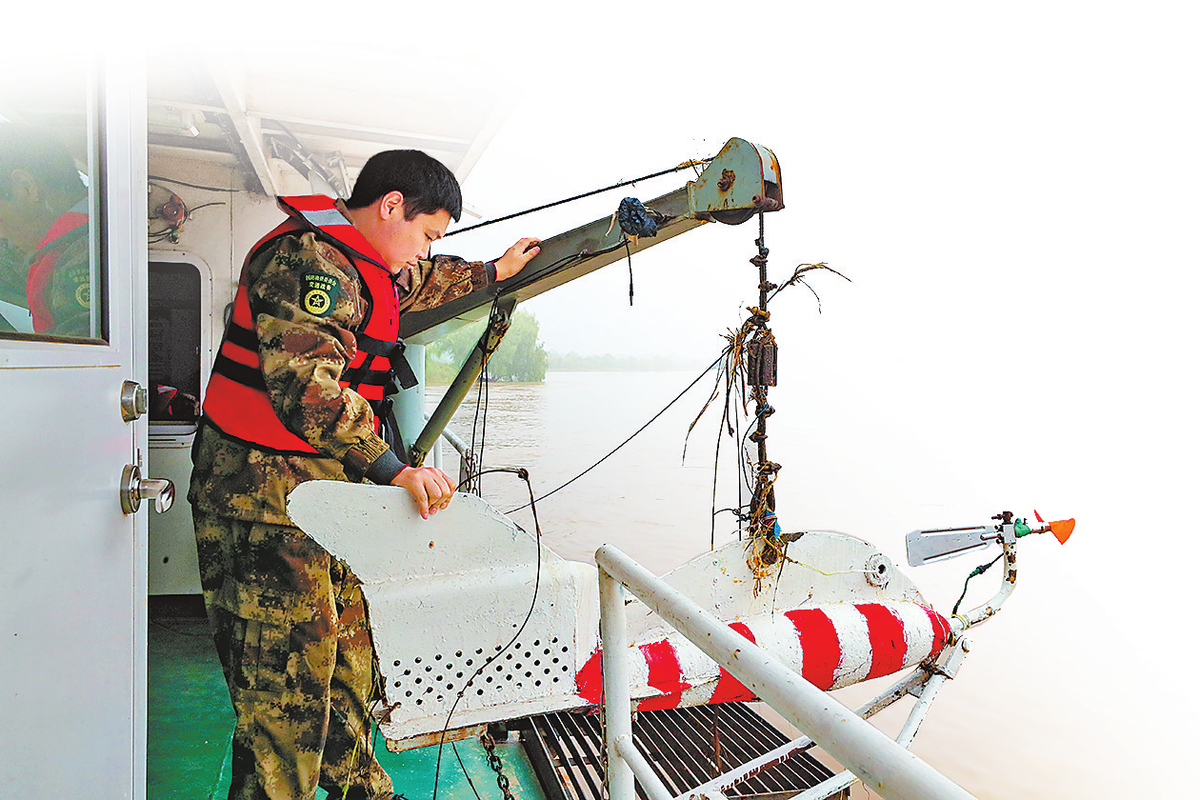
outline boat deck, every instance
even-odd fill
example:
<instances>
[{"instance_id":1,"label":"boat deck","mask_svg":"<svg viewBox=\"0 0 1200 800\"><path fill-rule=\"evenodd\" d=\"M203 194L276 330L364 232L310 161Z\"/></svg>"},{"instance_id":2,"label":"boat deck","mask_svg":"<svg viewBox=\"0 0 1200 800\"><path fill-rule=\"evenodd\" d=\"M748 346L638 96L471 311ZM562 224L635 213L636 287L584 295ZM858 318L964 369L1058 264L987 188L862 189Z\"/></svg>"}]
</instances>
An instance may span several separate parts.
<instances>
[{"instance_id":1,"label":"boat deck","mask_svg":"<svg viewBox=\"0 0 1200 800\"><path fill-rule=\"evenodd\" d=\"M147 800L215 800L228 795L230 746L234 722L225 685L198 597L152 597L148 641ZM641 713L635 721L635 736L662 781L674 792L683 793L723 770L761 755L786 742L786 738L747 705L729 704ZM597 715L561 713L516 722L510 727L521 734L496 743L513 795L521 800L598 800L603 796L602 739ZM436 774L438 794L448 800L504 800L480 742L468 739L444 746L439 770L437 745L392 754L380 739L377 758L392 777L396 792L409 800L431 798ZM806 752L797 754L727 791L730 798L768 800L790 797L830 776L832 772ZM639 797L648 798L639 785Z\"/></svg>"},{"instance_id":2,"label":"boat deck","mask_svg":"<svg viewBox=\"0 0 1200 800\"><path fill-rule=\"evenodd\" d=\"M195 603L152 603L148 636L147 800L223 800L228 795L230 743L234 722L227 691L202 612ZM475 739L444 746L437 792L448 800L479 797L483 800L503 800L493 772L488 765L484 749ZM392 777L396 792L412 800L431 796L438 755L436 746L395 753L387 751L380 738L378 759ZM524 800L541 800L545 795L519 741L514 737L496 745L514 794Z\"/></svg>"}]
</instances>

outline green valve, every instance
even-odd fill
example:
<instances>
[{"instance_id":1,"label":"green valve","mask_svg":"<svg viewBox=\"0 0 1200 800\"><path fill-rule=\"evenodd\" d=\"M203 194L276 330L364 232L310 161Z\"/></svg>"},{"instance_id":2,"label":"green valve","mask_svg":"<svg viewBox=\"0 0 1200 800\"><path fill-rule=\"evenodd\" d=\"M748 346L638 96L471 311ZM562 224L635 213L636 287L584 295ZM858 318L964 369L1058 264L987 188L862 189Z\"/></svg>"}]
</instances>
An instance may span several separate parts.
<instances>
[{"instance_id":1,"label":"green valve","mask_svg":"<svg viewBox=\"0 0 1200 800\"><path fill-rule=\"evenodd\" d=\"M1019 538L1029 534L1033 532L1030 526L1028 526L1022 519L1017 519L1015 523L1015 536Z\"/></svg>"}]
</instances>

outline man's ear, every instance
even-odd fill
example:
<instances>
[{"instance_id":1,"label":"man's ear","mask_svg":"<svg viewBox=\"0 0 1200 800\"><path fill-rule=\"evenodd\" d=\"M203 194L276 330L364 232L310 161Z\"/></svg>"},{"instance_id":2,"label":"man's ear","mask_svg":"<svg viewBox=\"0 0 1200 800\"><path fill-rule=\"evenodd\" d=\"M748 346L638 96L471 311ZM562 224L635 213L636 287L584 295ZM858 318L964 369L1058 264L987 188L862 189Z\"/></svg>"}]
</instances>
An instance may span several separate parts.
<instances>
[{"instance_id":1,"label":"man's ear","mask_svg":"<svg viewBox=\"0 0 1200 800\"><path fill-rule=\"evenodd\" d=\"M22 169L13 169L9 177L9 185L14 198L20 198L32 203L38 203L41 199L40 187L36 179L29 173Z\"/></svg>"},{"instance_id":2,"label":"man's ear","mask_svg":"<svg viewBox=\"0 0 1200 800\"><path fill-rule=\"evenodd\" d=\"M383 196L380 200L380 214L381 218L386 219L395 213L404 214L404 198L402 193L397 190L393 190Z\"/></svg>"}]
</instances>

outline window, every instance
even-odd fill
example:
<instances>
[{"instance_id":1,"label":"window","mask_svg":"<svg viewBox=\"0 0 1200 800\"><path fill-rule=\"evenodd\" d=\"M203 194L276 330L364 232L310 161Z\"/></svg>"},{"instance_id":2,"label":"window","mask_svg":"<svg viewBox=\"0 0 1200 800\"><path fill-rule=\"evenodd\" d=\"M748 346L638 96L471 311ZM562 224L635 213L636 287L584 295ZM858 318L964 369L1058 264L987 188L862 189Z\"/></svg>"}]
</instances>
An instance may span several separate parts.
<instances>
[{"instance_id":1,"label":"window","mask_svg":"<svg viewBox=\"0 0 1200 800\"><path fill-rule=\"evenodd\" d=\"M183 262L150 261L149 266L148 303L149 309L148 344L148 373L151 394L150 421L193 423L198 417L201 392L202 292L201 273L193 263Z\"/></svg>"},{"instance_id":2,"label":"window","mask_svg":"<svg viewBox=\"0 0 1200 800\"><path fill-rule=\"evenodd\" d=\"M0 337L17 337L95 340L104 338L104 308L98 244L97 192L93 179L98 154L94 108L95 70L82 58L50 53L25 58L17 66L5 60L0 69Z\"/></svg>"}]
</instances>

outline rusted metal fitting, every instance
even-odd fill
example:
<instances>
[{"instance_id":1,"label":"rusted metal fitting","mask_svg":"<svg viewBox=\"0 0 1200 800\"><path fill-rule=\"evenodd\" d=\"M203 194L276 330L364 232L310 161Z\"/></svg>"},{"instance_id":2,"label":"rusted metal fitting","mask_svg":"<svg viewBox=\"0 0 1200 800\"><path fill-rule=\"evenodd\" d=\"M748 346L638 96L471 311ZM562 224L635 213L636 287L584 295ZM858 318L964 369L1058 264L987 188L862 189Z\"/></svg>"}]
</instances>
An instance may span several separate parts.
<instances>
[{"instance_id":1,"label":"rusted metal fitting","mask_svg":"<svg viewBox=\"0 0 1200 800\"><path fill-rule=\"evenodd\" d=\"M777 376L776 372L778 347L773 340L754 339L747 343L746 368L748 384L756 387L777 385Z\"/></svg>"},{"instance_id":2,"label":"rusted metal fitting","mask_svg":"<svg viewBox=\"0 0 1200 800\"><path fill-rule=\"evenodd\" d=\"M782 200L776 198L766 197L756 195L753 198L754 211L768 212L781 210L783 206Z\"/></svg>"}]
</instances>

